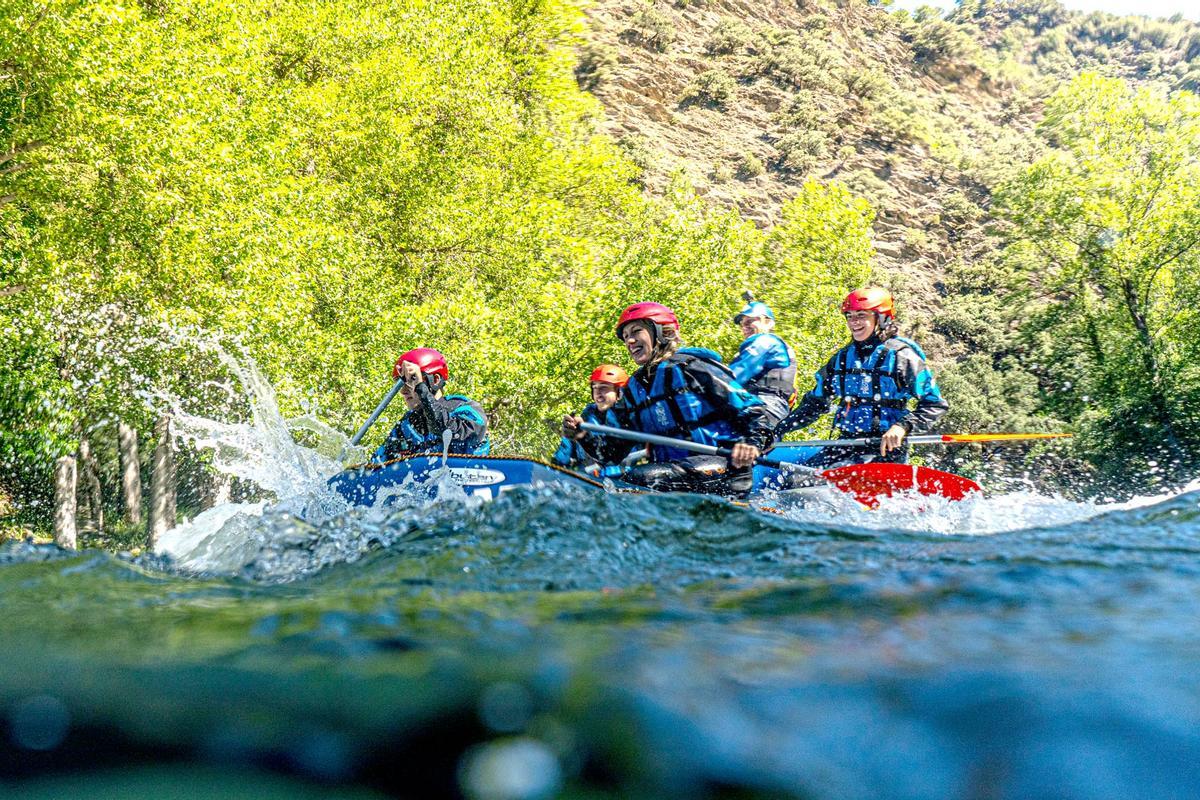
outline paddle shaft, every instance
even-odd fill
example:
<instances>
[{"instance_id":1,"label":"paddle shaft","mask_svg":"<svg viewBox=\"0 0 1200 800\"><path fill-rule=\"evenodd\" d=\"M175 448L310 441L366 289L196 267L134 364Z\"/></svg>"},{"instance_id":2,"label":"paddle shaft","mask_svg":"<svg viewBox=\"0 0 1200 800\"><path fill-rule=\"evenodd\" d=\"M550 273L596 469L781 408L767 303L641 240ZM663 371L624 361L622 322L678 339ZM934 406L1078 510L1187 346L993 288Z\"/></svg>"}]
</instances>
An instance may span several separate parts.
<instances>
[{"instance_id":1,"label":"paddle shaft","mask_svg":"<svg viewBox=\"0 0 1200 800\"><path fill-rule=\"evenodd\" d=\"M701 454L728 457L732 455L732 449L680 439L622 429L586 422L582 422L579 427L583 430L600 435L611 436L628 440L688 450ZM760 457L755 462L761 465L778 469L792 469L816 472L811 468Z\"/></svg>"},{"instance_id":2,"label":"paddle shaft","mask_svg":"<svg viewBox=\"0 0 1200 800\"><path fill-rule=\"evenodd\" d=\"M396 380L393 386L350 441L349 446L357 446L368 430L377 420L383 413L390 404L396 395L404 385L404 379L402 378Z\"/></svg>"},{"instance_id":3,"label":"paddle shaft","mask_svg":"<svg viewBox=\"0 0 1200 800\"><path fill-rule=\"evenodd\" d=\"M963 438L959 438L954 435L929 434L925 435L907 436L903 442L914 445L938 444L947 445L982 443L1002 443L1051 438L1068 438L1071 434L998 434L993 438L986 435L967 435ZM878 446L882 440L879 436L858 438L827 440L809 440L782 442L785 446L810 446L814 447L835 446L857 447L862 446Z\"/></svg>"}]
</instances>

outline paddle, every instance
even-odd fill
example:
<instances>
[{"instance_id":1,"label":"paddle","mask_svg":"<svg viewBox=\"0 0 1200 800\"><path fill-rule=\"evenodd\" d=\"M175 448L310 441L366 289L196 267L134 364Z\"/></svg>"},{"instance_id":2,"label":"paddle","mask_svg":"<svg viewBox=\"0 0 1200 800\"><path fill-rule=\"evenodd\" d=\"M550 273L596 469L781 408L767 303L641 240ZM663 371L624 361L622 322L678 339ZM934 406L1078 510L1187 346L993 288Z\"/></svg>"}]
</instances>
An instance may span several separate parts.
<instances>
[{"instance_id":1,"label":"paddle","mask_svg":"<svg viewBox=\"0 0 1200 800\"><path fill-rule=\"evenodd\" d=\"M368 430L378 419L390 404L396 395L404 385L404 378L396 379L394 384L365 422L351 439L346 449L357 446L365 435Z\"/></svg>"},{"instance_id":2,"label":"paddle","mask_svg":"<svg viewBox=\"0 0 1200 800\"><path fill-rule=\"evenodd\" d=\"M855 464L824 470L783 461L761 457L755 463L783 471L802 472L829 482L833 486L852 495L861 503L872 508L878 505L880 496L891 496L897 492L914 490L925 496L940 496L950 500L960 500L972 492L982 491L978 484L964 477L921 466L890 463L873 463ZM688 450L703 454L731 457L732 449L585 422L580 425L581 429L592 433Z\"/></svg>"},{"instance_id":3,"label":"paddle","mask_svg":"<svg viewBox=\"0 0 1200 800\"><path fill-rule=\"evenodd\" d=\"M906 443L915 445L934 444L947 445L977 443L1006 443L1019 441L1064 438L1070 438L1074 434L1066 433L999 433L995 434L936 434L909 436L904 439ZM880 437L867 437L832 440L807 440L783 442L779 445L796 447L813 446L875 446L880 444Z\"/></svg>"},{"instance_id":4,"label":"paddle","mask_svg":"<svg viewBox=\"0 0 1200 800\"><path fill-rule=\"evenodd\" d=\"M689 450L700 454L732 457L732 449L652 434L611 427L583 421L578 428L589 432L634 441ZM801 465L761 457L755 460L758 464L778 469L791 469L816 473L815 469Z\"/></svg>"}]
</instances>

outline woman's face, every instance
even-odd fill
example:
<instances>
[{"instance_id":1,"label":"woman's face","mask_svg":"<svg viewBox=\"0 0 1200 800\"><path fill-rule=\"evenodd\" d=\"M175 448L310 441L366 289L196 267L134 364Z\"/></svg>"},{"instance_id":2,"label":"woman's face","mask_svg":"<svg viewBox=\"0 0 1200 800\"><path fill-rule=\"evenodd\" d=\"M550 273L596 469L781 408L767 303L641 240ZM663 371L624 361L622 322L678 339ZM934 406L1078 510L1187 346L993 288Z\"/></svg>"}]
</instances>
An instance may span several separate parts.
<instances>
[{"instance_id":1,"label":"woman's face","mask_svg":"<svg viewBox=\"0 0 1200 800\"><path fill-rule=\"evenodd\" d=\"M869 311L857 310L845 313L846 321L855 342L862 342L869 338L875 331L877 324L875 312Z\"/></svg>"},{"instance_id":2,"label":"woman's face","mask_svg":"<svg viewBox=\"0 0 1200 800\"><path fill-rule=\"evenodd\" d=\"M596 381L591 383L591 391L592 399L599 410L605 411L612 407L616 403L619 398L619 389L614 384L602 381Z\"/></svg>"},{"instance_id":3,"label":"woman's face","mask_svg":"<svg viewBox=\"0 0 1200 800\"><path fill-rule=\"evenodd\" d=\"M638 366L643 366L651 361L654 349L654 338L647 324L639 319L626 324L621 331L621 337L625 343L631 358Z\"/></svg>"}]
</instances>

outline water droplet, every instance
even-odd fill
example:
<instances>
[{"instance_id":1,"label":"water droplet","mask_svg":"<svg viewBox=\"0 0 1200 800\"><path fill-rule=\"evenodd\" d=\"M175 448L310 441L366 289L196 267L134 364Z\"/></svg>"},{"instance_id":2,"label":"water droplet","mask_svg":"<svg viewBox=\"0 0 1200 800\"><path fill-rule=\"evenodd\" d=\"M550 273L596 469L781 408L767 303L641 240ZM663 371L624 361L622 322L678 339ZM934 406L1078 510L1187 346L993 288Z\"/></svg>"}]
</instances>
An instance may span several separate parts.
<instances>
[{"instance_id":1,"label":"water droplet","mask_svg":"<svg viewBox=\"0 0 1200 800\"><path fill-rule=\"evenodd\" d=\"M539 800L553 796L561 784L561 768L556 757L546 745L533 739L519 738L487 744L467 752L460 768L459 780L464 793L473 800Z\"/></svg>"}]
</instances>

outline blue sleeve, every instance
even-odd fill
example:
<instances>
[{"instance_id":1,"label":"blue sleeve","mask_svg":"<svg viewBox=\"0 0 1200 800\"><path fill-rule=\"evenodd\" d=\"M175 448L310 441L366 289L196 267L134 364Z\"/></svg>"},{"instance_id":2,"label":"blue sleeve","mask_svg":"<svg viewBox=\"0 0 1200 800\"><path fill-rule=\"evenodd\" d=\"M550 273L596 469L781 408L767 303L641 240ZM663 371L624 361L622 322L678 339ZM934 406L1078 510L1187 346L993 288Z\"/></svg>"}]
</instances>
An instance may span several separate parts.
<instances>
[{"instance_id":1,"label":"blue sleeve","mask_svg":"<svg viewBox=\"0 0 1200 800\"><path fill-rule=\"evenodd\" d=\"M898 421L911 433L924 433L932 429L949 410L949 404L942 396L933 374L926 364L922 353L914 348L907 348L898 355L899 378L902 388L907 388L917 400L916 407Z\"/></svg>"},{"instance_id":2,"label":"blue sleeve","mask_svg":"<svg viewBox=\"0 0 1200 800\"><path fill-rule=\"evenodd\" d=\"M572 459L574 448L574 442L563 437L560 442L559 446L552 457L553 463L564 467L568 467L572 466Z\"/></svg>"},{"instance_id":3,"label":"blue sleeve","mask_svg":"<svg viewBox=\"0 0 1200 800\"><path fill-rule=\"evenodd\" d=\"M729 366L739 383L746 384L769 369L784 368L790 366L791 362L786 345L779 337L768 333L761 333L750 337L743 341L738 354Z\"/></svg>"}]
</instances>

